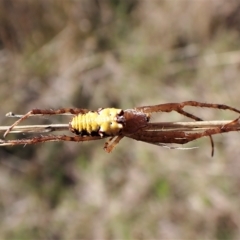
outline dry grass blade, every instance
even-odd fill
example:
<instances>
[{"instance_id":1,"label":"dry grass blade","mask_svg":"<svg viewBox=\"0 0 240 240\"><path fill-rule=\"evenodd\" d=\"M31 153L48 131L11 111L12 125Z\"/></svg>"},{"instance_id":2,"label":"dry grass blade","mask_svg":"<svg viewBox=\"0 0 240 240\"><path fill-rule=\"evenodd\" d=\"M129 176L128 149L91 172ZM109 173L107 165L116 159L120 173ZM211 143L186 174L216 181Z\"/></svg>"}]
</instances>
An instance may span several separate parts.
<instances>
[{"instance_id":1,"label":"dry grass blade","mask_svg":"<svg viewBox=\"0 0 240 240\"><path fill-rule=\"evenodd\" d=\"M148 125L150 129L153 125L156 130L157 131L161 130L162 131L200 131L223 126L232 122L231 120L226 120L222 121L206 121L184 122L169 122L149 123ZM14 129L10 132L11 134L18 133L46 133L58 131L68 131L69 129L69 125L67 124L49 124L47 125L29 125L15 126ZM232 131L239 131L240 129L240 123L236 121L235 125L230 126L233 128ZM9 126L0 126L0 132L5 132L8 128L9 130Z\"/></svg>"},{"instance_id":2,"label":"dry grass blade","mask_svg":"<svg viewBox=\"0 0 240 240\"><path fill-rule=\"evenodd\" d=\"M67 131L69 128L68 124L50 124L48 125L29 125L17 126L9 133L47 133L55 131ZM0 126L0 132L5 132L9 127L10 126Z\"/></svg>"}]
</instances>

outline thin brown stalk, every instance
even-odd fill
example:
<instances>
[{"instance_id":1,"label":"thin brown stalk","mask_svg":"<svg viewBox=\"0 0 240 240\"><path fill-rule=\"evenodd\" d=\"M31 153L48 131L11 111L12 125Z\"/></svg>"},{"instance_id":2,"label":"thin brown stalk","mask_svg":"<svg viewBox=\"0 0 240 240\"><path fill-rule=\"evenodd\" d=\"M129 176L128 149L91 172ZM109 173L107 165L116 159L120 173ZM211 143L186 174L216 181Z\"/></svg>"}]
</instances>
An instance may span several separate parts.
<instances>
[{"instance_id":1,"label":"thin brown stalk","mask_svg":"<svg viewBox=\"0 0 240 240\"><path fill-rule=\"evenodd\" d=\"M199 131L206 130L210 128L214 128L223 126L231 122L233 122L229 120L226 120L222 121L206 121L184 122L165 122L151 123L147 123L150 129L153 125L158 132L160 130L165 131ZM29 125L15 126L13 130L9 133L46 133L58 131L68 131L69 129L69 125L67 124L49 124L47 125ZM231 128L236 131L240 131L240 123L235 123ZM0 132L5 132L9 127L10 126L0 126Z\"/></svg>"}]
</instances>

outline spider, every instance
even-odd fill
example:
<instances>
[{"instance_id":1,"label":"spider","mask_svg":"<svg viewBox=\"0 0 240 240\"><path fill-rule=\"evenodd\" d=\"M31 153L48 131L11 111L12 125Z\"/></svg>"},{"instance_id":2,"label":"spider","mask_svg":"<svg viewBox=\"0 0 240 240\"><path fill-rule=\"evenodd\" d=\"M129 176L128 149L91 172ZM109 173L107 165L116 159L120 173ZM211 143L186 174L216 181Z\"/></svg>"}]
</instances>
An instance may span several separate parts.
<instances>
[{"instance_id":1,"label":"spider","mask_svg":"<svg viewBox=\"0 0 240 240\"><path fill-rule=\"evenodd\" d=\"M109 154L124 136L133 139L161 146L166 146L173 143L178 144L184 144L202 137L206 136L210 137L212 148L212 156L214 149L212 135L225 132L233 131L234 130L230 127L240 119L237 119L220 127L213 127L201 132L190 132L178 130L171 130L163 129L159 123L150 123L151 114L158 112L170 112L174 111L196 121L203 121L202 119L182 109L186 106L199 107L228 110L240 113L240 110L226 105L220 104L203 103L195 101L187 101L180 103L169 103L150 106L136 107L136 108L124 110L115 108L101 108L96 111L92 111L87 109L75 108L63 108L55 110L49 109L50 110L33 109L21 117L10 126L4 134L4 139L13 128L28 117L36 115L56 115L65 114L74 115L69 124L69 130L75 134L74 136L60 135L47 135L24 139L10 140L1 140L0 145L21 145L32 144L53 141L72 141L79 142L103 139L109 137L109 140L105 143L104 148ZM13 112L8 114L14 116Z\"/></svg>"}]
</instances>

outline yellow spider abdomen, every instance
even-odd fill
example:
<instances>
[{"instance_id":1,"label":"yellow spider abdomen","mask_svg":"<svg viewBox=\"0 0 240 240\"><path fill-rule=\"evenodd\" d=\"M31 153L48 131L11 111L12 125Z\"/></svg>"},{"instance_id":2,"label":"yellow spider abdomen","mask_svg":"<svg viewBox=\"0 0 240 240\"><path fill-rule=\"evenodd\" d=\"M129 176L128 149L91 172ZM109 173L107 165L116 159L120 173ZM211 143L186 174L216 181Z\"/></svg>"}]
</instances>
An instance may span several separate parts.
<instances>
[{"instance_id":1,"label":"yellow spider abdomen","mask_svg":"<svg viewBox=\"0 0 240 240\"><path fill-rule=\"evenodd\" d=\"M97 117L98 113L96 112L90 112L86 114L80 114L76 116L72 119L71 124L70 122L72 129L73 129L80 133L85 132L89 133L93 132L97 132L99 128L98 125L95 120Z\"/></svg>"},{"instance_id":2,"label":"yellow spider abdomen","mask_svg":"<svg viewBox=\"0 0 240 240\"><path fill-rule=\"evenodd\" d=\"M123 114L123 110L119 109L111 108L106 108L98 111L93 112L89 112L85 114L80 114L74 117L70 123L70 127L72 131L81 135L87 135L114 136L118 134L123 127L123 119L119 120L121 115Z\"/></svg>"}]
</instances>

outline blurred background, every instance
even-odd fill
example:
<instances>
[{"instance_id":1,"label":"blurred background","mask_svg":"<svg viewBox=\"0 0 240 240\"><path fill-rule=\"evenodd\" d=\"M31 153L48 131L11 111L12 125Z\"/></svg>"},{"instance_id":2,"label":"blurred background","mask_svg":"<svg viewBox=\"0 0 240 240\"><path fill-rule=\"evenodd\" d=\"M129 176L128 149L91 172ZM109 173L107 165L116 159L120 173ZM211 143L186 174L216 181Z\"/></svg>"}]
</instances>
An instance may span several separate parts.
<instances>
[{"instance_id":1,"label":"blurred background","mask_svg":"<svg viewBox=\"0 0 240 240\"><path fill-rule=\"evenodd\" d=\"M177 0L77 0L73 1L49 0L34 1L28 0L0 0L0 117L1 125L10 125L15 120L4 117L7 112L12 111L21 115L33 108L43 108L76 107L94 109L102 107L116 107L125 109L137 106L193 100L211 103L220 103L239 108L240 42L240 2L235 0ZM211 148L208 137L186 145L200 147L189 151L171 150L124 138L110 155L103 150L104 140L81 143L48 143L36 145L5 147L0 148L0 239L176 239L240 239L240 172L239 147L240 137L237 132L214 136L215 144L215 156L211 158ZM236 118L236 114L227 111L189 108L185 109L207 120L230 120ZM54 117L32 117L23 124L69 123L69 117ZM172 113L157 114L159 121L186 121L185 117ZM22 134L11 134L10 138L22 138Z\"/></svg>"}]
</instances>

